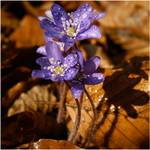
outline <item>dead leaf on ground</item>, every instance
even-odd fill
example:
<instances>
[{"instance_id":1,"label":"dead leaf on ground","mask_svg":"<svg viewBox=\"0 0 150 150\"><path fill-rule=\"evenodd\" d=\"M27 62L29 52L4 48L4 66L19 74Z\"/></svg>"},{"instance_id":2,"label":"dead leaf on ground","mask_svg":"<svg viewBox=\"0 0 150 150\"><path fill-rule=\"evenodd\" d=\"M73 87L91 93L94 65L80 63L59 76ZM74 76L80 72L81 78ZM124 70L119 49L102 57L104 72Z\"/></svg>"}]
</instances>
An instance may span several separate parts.
<instances>
[{"instance_id":1,"label":"dead leaf on ground","mask_svg":"<svg viewBox=\"0 0 150 150\"><path fill-rule=\"evenodd\" d=\"M56 107L56 98L54 94L52 89L52 85L35 85L25 93L26 92L21 93L19 97L19 98L16 99L11 107L8 111L7 116L11 116L25 111L29 111L32 110L41 112L45 114L51 112L54 107Z\"/></svg>"},{"instance_id":2,"label":"dead leaf on ground","mask_svg":"<svg viewBox=\"0 0 150 150\"><path fill-rule=\"evenodd\" d=\"M148 69L146 64L146 67L143 63L139 63L141 64L134 70L135 66L130 64L124 68L121 68L117 70L113 69L105 69L104 73L105 75L105 80L103 84L88 86L86 87L92 99L95 106L98 110L99 116L96 122L96 125L93 135L95 132L93 144L90 145L94 147L117 148L148 148L148 140L149 136L148 132L149 128L149 105L148 100L149 102L148 83ZM91 123L93 115L90 104L87 97L84 95L83 103L82 108L81 122L79 130L78 141L81 145L83 141L87 138L88 134L88 128ZM68 123L69 130L71 130L73 123L75 119L76 111L76 106L70 93L68 93L66 106L67 108L67 112L71 119ZM144 60L136 58L139 61L144 61Z\"/></svg>"},{"instance_id":3,"label":"dead leaf on ground","mask_svg":"<svg viewBox=\"0 0 150 150\"><path fill-rule=\"evenodd\" d=\"M78 146L74 145L71 143L67 141L63 140L59 140L45 139L41 139L38 141L33 143L29 148L36 149L80 149Z\"/></svg>"},{"instance_id":4,"label":"dead leaf on ground","mask_svg":"<svg viewBox=\"0 0 150 150\"><path fill-rule=\"evenodd\" d=\"M101 5L104 7L107 14L104 18L100 20L100 22L105 32L117 43L121 45L122 45L122 47L128 50L142 48L148 45L148 41L149 37L148 30L149 29L148 24L148 14L149 10L148 5L149 2L134 2L128 1L130 2L99 2L99 5ZM140 28L140 32L139 30Z\"/></svg>"},{"instance_id":5,"label":"dead leaf on ground","mask_svg":"<svg viewBox=\"0 0 150 150\"><path fill-rule=\"evenodd\" d=\"M2 110L8 111L8 110L11 106L15 100L16 99L20 96L21 93L26 91L35 85L35 84L40 83L40 80L38 79L29 78L27 81L21 81L16 84L8 90L4 97L2 99Z\"/></svg>"},{"instance_id":6,"label":"dead leaf on ground","mask_svg":"<svg viewBox=\"0 0 150 150\"><path fill-rule=\"evenodd\" d=\"M37 46L44 45L44 34L42 29L40 28L39 21L38 19L32 16L28 15L26 15L22 20L18 28L11 34L10 39L15 42L16 48L21 48Z\"/></svg>"}]
</instances>

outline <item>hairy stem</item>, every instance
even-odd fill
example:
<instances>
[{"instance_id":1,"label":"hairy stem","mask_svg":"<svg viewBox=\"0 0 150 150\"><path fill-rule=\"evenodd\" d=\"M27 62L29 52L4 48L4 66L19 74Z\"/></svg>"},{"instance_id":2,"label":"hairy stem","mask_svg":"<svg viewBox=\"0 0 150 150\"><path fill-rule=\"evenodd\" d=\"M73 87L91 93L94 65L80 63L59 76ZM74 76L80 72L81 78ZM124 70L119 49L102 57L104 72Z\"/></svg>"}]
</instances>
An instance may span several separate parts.
<instances>
[{"instance_id":1,"label":"hairy stem","mask_svg":"<svg viewBox=\"0 0 150 150\"><path fill-rule=\"evenodd\" d=\"M96 108L96 114L97 112L95 119L95 123L93 123L93 127L91 128L89 132L90 132L87 141L86 139L84 144L86 148L87 147L88 147L90 143L93 139L96 132L100 125L101 124L102 124L105 119L106 118L102 118L102 121L99 117L99 115L98 115L101 110L104 103L103 103L105 99L105 96L103 96L102 100L101 100ZM108 112L108 109L107 109L104 114L104 116L106 116ZM109 106L108 107L109 109Z\"/></svg>"},{"instance_id":2,"label":"hairy stem","mask_svg":"<svg viewBox=\"0 0 150 150\"><path fill-rule=\"evenodd\" d=\"M58 113L57 117L57 121L58 123L62 123L64 121L65 115L65 107L66 97L67 91L67 87L65 83L61 83L60 89L59 94L60 92L60 100Z\"/></svg>"},{"instance_id":3,"label":"hairy stem","mask_svg":"<svg viewBox=\"0 0 150 150\"><path fill-rule=\"evenodd\" d=\"M81 117L81 110L83 98L83 94L82 92L80 99L78 100L79 99L75 99L75 100L77 107L77 112L74 125L70 134L68 138L68 142L69 141L73 143L76 143L77 135L78 130L79 128ZM69 86L68 82L65 82L69 89L70 89L70 84Z\"/></svg>"},{"instance_id":4,"label":"hairy stem","mask_svg":"<svg viewBox=\"0 0 150 150\"><path fill-rule=\"evenodd\" d=\"M85 141L84 145L85 143L87 147L88 145L91 141L93 136L93 132L94 126L96 122L97 116L97 112L92 100L87 90L85 89L84 88L85 93L87 96L91 105L93 113L93 117L91 125L89 129L88 135L87 136L85 140Z\"/></svg>"},{"instance_id":5,"label":"hairy stem","mask_svg":"<svg viewBox=\"0 0 150 150\"><path fill-rule=\"evenodd\" d=\"M78 99L75 99L77 107L77 114L75 120L74 126L68 138L68 141L70 141L74 143L75 142L73 142L77 133L77 131L79 127L81 117L81 113L80 104Z\"/></svg>"},{"instance_id":6,"label":"hairy stem","mask_svg":"<svg viewBox=\"0 0 150 150\"><path fill-rule=\"evenodd\" d=\"M89 100L92 107L93 115L94 113L93 118L95 118L97 114L96 109L93 103L93 99L92 101L91 97L85 87L84 89L85 93L87 96Z\"/></svg>"}]
</instances>

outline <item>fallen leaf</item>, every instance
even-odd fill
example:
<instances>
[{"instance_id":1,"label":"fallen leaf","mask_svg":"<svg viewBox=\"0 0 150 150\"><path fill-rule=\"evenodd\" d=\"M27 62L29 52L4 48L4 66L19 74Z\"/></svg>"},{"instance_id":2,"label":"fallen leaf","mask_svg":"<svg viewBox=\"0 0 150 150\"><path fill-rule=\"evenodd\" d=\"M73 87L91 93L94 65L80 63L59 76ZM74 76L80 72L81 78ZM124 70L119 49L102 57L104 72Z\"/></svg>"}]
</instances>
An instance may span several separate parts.
<instances>
[{"instance_id":1,"label":"fallen leaf","mask_svg":"<svg viewBox=\"0 0 150 150\"><path fill-rule=\"evenodd\" d=\"M5 95L2 99L2 111L4 111L6 113L11 106L15 100L16 99L20 96L21 93L26 91L32 87L36 84L40 82L40 80L31 78L30 78L26 81L21 81L19 82L9 89Z\"/></svg>"},{"instance_id":2,"label":"fallen leaf","mask_svg":"<svg viewBox=\"0 0 150 150\"><path fill-rule=\"evenodd\" d=\"M26 92L22 92L19 97L15 100L13 104L9 109L7 115L7 116L11 116L25 111L31 111L29 110L38 111L44 113L44 114L49 113L51 112L54 107L56 107L56 98L54 94L52 89L52 85L35 85L25 93Z\"/></svg>"},{"instance_id":3,"label":"fallen leaf","mask_svg":"<svg viewBox=\"0 0 150 150\"><path fill-rule=\"evenodd\" d=\"M148 30L148 14L149 10L148 6L148 2L135 2L128 1L130 2L101 2L98 4L102 5L105 9L106 14L107 13L106 17L100 20L101 25L106 33L118 44L122 45L122 47L128 50L136 49L144 47L148 45L148 37L149 39ZM139 31L140 28L140 33Z\"/></svg>"},{"instance_id":4,"label":"fallen leaf","mask_svg":"<svg viewBox=\"0 0 150 150\"><path fill-rule=\"evenodd\" d=\"M29 148L36 149L79 149L79 147L75 145L74 145L71 143L67 141L63 140L59 140L45 139L41 139L38 141L33 143Z\"/></svg>"},{"instance_id":5,"label":"fallen leaf","mask_svg":"<svg viewBox=\"0 0 150 150\"><path fill-rule=\"evenodd\" d=\"M130 65L134 62L131 61L125 68L115 69L104 69L105 80L103 84L87 86L86 87L89 93L98 112L98 117L95 123L95 127L92 133L93 135L93 143L91 139L87 148L92 147L96 147L115 148L113 149L120 148L148 148L148 140L149 136L148 132L149 128L149 105L148 100L149 102L148 85L148 78L144 76L148 75L147 65L143 64L144 59L136 57L134 58L141 62L139 62L140 65ZM79 129L78 138L78 143L82 145L85 141L90 135L88 134L90 125L93 117L93 113L90 104L86 95L84 93L83 103L81 111L82 115L81 116L81 121ZM68 121L68 128L70 132L75 119L76 111L76 106L74 101L70 93L68 93L67 98L67 102L66 106L67 108L67 113L70 117L71 121ZM147 64L149 62L146 60Z\"/></svg>"},{"instance_id":6,"label":"fallen leaf","mask_svg":"<svg viewBox=\"0 0 150 150\"><path fill-rule=\"evenodd\" d=\"M43 30L40 28L39 21L38 19L29 15L26 15L22 20L18 28L11 34L10 39L15 42L16 48L21 48L37 46L44 45L44 37Z\"/></svg>"}]
</instances>

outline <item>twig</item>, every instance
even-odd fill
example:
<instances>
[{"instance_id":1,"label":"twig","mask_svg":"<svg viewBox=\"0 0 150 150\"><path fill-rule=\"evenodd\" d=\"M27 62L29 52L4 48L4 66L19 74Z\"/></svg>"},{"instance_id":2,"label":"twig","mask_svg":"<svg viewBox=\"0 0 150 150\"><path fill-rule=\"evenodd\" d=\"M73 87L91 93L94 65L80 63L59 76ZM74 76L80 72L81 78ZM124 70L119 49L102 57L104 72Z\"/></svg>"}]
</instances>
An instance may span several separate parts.
<instances>
[{"instance_id":1,"label":"twig","mask_svg":"<svg viewBox=\"0 0 150 150\"><path fill-rule=\"evenodd\" d=\"M57 121L58 123L62 123L64 121L65 115L65 107L66 97L67 91L67 87L65 83L60 83L62 84L59 92L60 94L60 100L58 113L57 117Z\"/></svg>"}]
</instances>

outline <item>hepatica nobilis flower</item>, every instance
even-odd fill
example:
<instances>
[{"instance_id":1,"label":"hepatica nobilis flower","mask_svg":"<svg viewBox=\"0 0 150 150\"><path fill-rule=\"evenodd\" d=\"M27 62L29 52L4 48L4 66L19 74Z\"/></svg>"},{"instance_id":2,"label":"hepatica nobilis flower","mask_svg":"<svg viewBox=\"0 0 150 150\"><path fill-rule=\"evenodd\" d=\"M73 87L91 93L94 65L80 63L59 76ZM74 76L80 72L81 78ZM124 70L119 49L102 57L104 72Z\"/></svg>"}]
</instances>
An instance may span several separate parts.
<instances>
[{"instance_id":1,"label":"hepatica nobilis flower","mask_svg":"<svg viewBox=\"0 0 150 150\"><path fill-rule=\"evenodd\" d=\"M69 83L71 87L71 89L73 96L77 99L79 99L82 93L84 92L85 84L90 85L98 84L104 81L104 77L103 74L100 73L96 71L100 64L100 58L96 56L91 57L90 59L86 61L82 59L84 58L83 57L81 53L79 52L78 51L79 55L80 69L80 70L77 75L76 78L75 78L71 81Z\"/></svg>"},{"instance_id":2,"label":"hepatica nobilis flower","mask_svg":"<svg viewBox=\"0 0 150 150\"><path fill-rule=\"evenodd\" d=\"M39 53L41 53L46 56L44 56L37 59L36 62L38 64L41 66L41 70L35 70L32 72L32 76L35 77L43 78L48 80L57 81L71 80L75 77L78 72L79 68L78 59L78 53L74 52L69 53L66 57L63 56L63 52L60 49L59 45L54 42L49 42L45 45L47 46L40 47L37 51Z\"/></svg>"},{"instance_id":3,"label":"hepatica nobilis flower","mask_svg":"<svg viewBox=\"0 0 150 150\"><path fill-rule=\"evenodd\" d=\"M69 13L66 12L62 7L57 4L53 5L50 10L46 11L46 17L39 17L40 21L40 25L45 32L45 38L46 42L45 46L42 46L37 49L37 53L44 55L37 59L36 63L40 65L40 70L32 70L32 76L54 81L54 82L65 81L64 83L68 85L71 90L77 106L78 112L76 117L75 124L74 128L68 139L69 141L73 141L76 137L77 130L79 127L81 111L82 96L81 96L84 91L87 95L90 101L92 107L94 112L94 105L86 89L85 90L85 85L93 84L92 85L100 83L104 80L104 75L96 71L100 64L100 58L95 56L91 57L89 60L85 61L82 54L74 45L77 41L89 38L100 38L101 34L98 26L92 25L93 21L101 18L106 14L95 11L87 2L79 7L76 11ZM57 121L61 122L63 116L62 112L64 104L64 97L66 93L65 87L60 100L60 106Z\"/></svg>"},{"instance_id":4,"label":"hepatica nobilis flower","mask_svg":"<svg viewBox=\"0 0 150 150\"><path fill-rule=\"evenodd\" d=\"M39 17L41 26L45 31L45 36L47 41L54 39L61 40L59 41L64 42L65 50L67 50L71 47L73 46L76 41L85 39L90 38L100 38L101 36L100 30L98 29L100 28L95 25L92 25L93 21L96 20L97 20L105 16L105 14L104 13L100 13L93 9L88 3L85 3L79 7L76 11L69 13L66 12L62 7L57 4L54 4L51 8L51 9L45 12L46 16L44 17Z\"/></svg>"}]
</instances>

